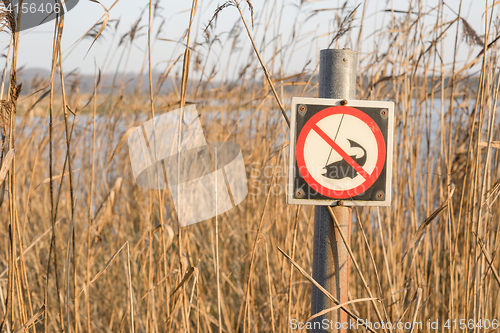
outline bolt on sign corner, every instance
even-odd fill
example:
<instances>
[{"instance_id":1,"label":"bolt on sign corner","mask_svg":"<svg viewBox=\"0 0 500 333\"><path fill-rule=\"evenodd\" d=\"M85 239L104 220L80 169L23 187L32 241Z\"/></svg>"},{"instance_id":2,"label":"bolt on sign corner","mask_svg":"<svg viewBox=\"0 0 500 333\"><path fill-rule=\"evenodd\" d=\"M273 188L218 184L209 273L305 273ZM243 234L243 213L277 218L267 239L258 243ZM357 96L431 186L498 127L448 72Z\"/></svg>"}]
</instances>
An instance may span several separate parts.
<instances>
[{"instance_id":1,"label":"bolt on sign corner","mask_svg":"<svg viewBox=\"0 0 500 333\"><path fill-rule=\"evenodd\" d=\"M347 206L389 206L391 199L391 187L394 120L394 103L385 101L367 101L315 98L302 98L294 97L292 101L291 118L289 167L287 200L288 204L333 205L340 201Z\"/></svg>"}]
</instances>

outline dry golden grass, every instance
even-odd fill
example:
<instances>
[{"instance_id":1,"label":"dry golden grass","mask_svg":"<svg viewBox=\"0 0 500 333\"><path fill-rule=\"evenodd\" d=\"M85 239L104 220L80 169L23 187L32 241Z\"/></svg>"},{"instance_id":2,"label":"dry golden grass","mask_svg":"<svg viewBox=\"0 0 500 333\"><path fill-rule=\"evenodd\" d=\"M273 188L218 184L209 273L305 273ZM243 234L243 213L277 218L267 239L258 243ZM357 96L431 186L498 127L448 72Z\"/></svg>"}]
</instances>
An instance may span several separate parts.
<instances>
[{"instance_id":1,"label":"dry golden grass","mask_svg":"<svg viewBox=\"0 0 500 333\"><path fill-rule=\"evenodd\" d=\"M110 73L96 71L94 93L86 96L64 84L64 67L60 59L60 36L65 22L56 21L51 79L33 85L30 97L19 96L16 63L19 34L12 34L11 75L1 106L0 215L0 332L288 332L290 318L304 321L310 317L311 282L307 278L312 266L313 211L310 207L287 206L284 194L288 129L284 115L292 96L316 96L317 59L311 56L314 70L291 73L267 70L279 68L280 44L274 39L275 54L263 56L261 42L253 39L254 4L228 2L215 14L239 16L242 42L253 46L252 57L243 57L233 48L227 51L230 61L242 63L237 85L226 72L211 72L207 65L216 37L210 26L203 44L186 34L183 52L170 61L183 65L180 77L171 66L162 79L175 81L174 92L159 96L159 83L149 76L150 94L123 94L126 82L117 75L111 94L101 94L102 78ZM336 10L337 31L329 34L331 47L343 47L347 40L358 40L358 45L379 44L377 52L360 53L358 99L395 101L396 123L393 175L393 201L390 208L355 208L351 242L353 261L349 294L351 312L373 322L378 321L374 305L387 321L423 321L439 320L441 326L448 319L500 319L499 241L500 191L498 97L498 4L485 12L486 31L477 32L459 15L446 22L442 3L425 15L422 2L416 1L411 13L385 13L386 27L363 40L351 29L354 22L363 28L364 8ZM125 139L132 128L147 119L191 102L197 104L207 141L231 141L242 147L250 191L245 201L220 217L180 229L169 191L145 191L134 184ZM443 64L443 60L457 54L457 47L471 51L466 63ZM254 26L268 27L270 20L281 20L283 13L277 10L257 18ZM126 55L134 38L134 30L122 39L119 51ZM311 36L297 34L287 48L288 53ZM107 15L91 37L105 30ZM445 49L445 40L455 40L455 49ZM185 27L190 27L197 14L193 10ZM474 332L492 332L476 326ZM54 89L56 82L66 89ZM286 256L301 269L297 270Z\"/></svg>"}]
</instances>

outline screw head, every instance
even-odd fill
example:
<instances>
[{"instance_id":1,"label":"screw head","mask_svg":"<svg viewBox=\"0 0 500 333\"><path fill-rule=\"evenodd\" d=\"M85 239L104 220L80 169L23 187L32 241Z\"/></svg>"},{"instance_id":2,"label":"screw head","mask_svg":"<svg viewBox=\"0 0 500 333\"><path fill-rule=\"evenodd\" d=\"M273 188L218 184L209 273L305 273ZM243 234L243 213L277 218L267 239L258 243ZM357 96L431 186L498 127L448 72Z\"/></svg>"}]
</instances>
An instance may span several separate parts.
<instances>
[{"instance_id":1,"label":"screw head","mask_svg":"<svg viewBox=\"0 0 500 333\"><path fill-rule=\"evenodd\" d=\"M348 101L345 99L344 99L340 101L340 104L343 106L347 105Z\"/></svg>"},{"instance_id":2,"label":"screw head","mask_svg":"<svg viewBox=\"0 0 500 333\"><path fill-rule=\"evenodd\" d=\"M382 191L378 191L376 194L376 198L379 200L383 200L384 198L384 192Z\"/></svg>"},{"instance_id":3,"label":"screw head","mask_svg":"<svg viewBox=\"0 0 500 333\"><path fill-rule=\"evenodd\" d=\"M380 113L383 118L386 118L388 113L389 112L385 109L382 109Z\"/></svg>"},{"instance_id":4,"label":"screw head","mask_svg":"<svg viewBox=\"0 0 500 333\"><path fill-rule=\"evenodd\" d=\"M296 197L301 198L302 198L304 194L303 195L303 191L299 189L299 190L296 191Z\"/></svg>"},{"instance_id":5,"label":"screw head","mask_svg":"<svg viewBox=\"0 0 500 333\"><path fill-rule=\"evenodd\" d=\"M299 105L299 111L302 115L303 114L307 111L307 107L304 105Z\"/></svg>"}]
</instances>

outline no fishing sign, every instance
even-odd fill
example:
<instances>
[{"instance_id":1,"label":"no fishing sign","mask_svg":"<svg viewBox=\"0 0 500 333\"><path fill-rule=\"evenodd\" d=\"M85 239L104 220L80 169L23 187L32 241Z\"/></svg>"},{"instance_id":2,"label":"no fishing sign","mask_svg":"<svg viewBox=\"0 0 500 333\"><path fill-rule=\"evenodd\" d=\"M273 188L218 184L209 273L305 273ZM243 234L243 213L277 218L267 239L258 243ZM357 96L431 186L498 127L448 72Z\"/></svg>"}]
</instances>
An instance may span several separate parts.
<instances>
[{"instance_id":1,"label":"no fishing sign","mask_svg":"<svg viewBox=\"0 0 500 333\"><path fill-rule=\"evenodd\" d=\"M389 206L391 198L391 186L394 116L394 106L393 102L308 98L293 97L292 102L292 117L290 135L289 177L287 197L288 204L333 205L340 201L347 206Z\"/></svg>"}]
</instances>

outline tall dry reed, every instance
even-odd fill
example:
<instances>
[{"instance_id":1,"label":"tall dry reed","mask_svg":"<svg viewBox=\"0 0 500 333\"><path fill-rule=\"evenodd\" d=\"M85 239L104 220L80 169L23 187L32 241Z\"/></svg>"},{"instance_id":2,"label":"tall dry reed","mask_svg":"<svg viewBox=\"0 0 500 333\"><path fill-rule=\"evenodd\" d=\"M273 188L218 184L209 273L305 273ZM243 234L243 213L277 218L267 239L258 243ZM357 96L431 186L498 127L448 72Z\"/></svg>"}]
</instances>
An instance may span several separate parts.
<instances>
[{"instance_id":1,"label":"tall dry reed","mask_svg":"<svg viewBox=\"0 0 500 333\"><path fill-rule=\"evenodd\" d=\"M121 42L115 50L109 49L105 64L95 70L92 90L80 92L80 75L66 72L60 50L65 21L61 16L51 23L54 27L51 75L47 80L34 80L22 91L16 76L19 36L15 28L16 17L2 15L0 23L13 42L9 52L7 88L1 103L0 202L0 331L61 332L288 332L290 320L306 321L310 315L313 220L312 207L287 206L285 202L289 104L292 96L316 96L319 47L356 47L359 51L358 100L393 100L397 106L393 174L393 200L390 208L355 208L350 250L352 264L347 312L370 321L421 322L426 333L428 320L439 321L442 331L461 331L459 319L483 323L467 330L473 332L490 332L483 324L500 317L499 245L500 145L498 113L498 41L500 34L497 3L484 11L484 29L476 32L467 20L460 5L453 8L442 2L429 9L420 1L413 1L407 11L389 9L374 14L385 23L383 29L368 34L366 4L357 7L349 3L334 10L305 2L296 6L292 34L281 30L281 22L290 19L282 1L268 1L260 7L250 1L228 1L216 9L213 19L203 27L196 24L200 9L194 0L184 35L162 74L154 76L151 51L156 43L170 42L176 37L155 30L162 22L161 1L150 1L145 8L147 24L140 17L126 34L119 36L109 9L103 6L104 16L87 34L96 48L102 36ZM249 196L240 205L216 218L180 229L169 191L145 191L134 184L126 143L131 129L153 116L196 102L207 141L235 141L242 149L249 183ZM125 80L132 47L143 42L147 64L148 93L141 93L142 73L136 79L140 86L131 93ZM326 13L333 14L334 31L302 31L305 22ZM306 48L310 53L302 67L292 68L294 52ZM228 35L217 30L216 22L223 19L238 19ZM443 326L446 321L456 319L458 328ZM320 35L329 37L327 45L320 45ZM113 60L118 60L115 73L109 69ZM106 77L112 77L112 87L105 87ZM162 86L171 83L172 89L166 93ZM139 36L147 28L147 41ZM228 63L213 62L218 56Z\"/></svg>"}]
</instances>

